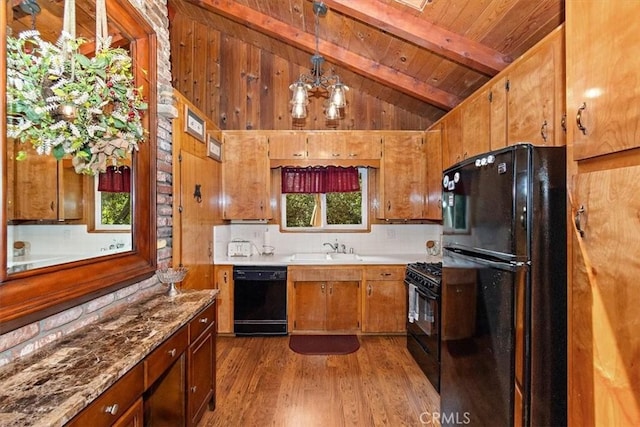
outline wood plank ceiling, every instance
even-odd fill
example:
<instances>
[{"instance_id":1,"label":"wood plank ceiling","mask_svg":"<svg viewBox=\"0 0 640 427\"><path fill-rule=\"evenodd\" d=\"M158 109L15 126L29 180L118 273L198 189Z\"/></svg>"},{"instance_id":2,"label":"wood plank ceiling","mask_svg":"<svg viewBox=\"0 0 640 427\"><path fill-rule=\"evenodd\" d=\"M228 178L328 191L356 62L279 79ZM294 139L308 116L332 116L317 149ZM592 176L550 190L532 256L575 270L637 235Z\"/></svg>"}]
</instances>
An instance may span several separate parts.
<instances>
[{"instance_id":1,"label":"wood plank ceiling","mask_svg":"<svg viewBox=\"0 0 640 427\"><path fill-rule=\"evenodd\" d=\"M318 51L326 60L324 70L332 69L352 90L360 91L409 111L420 111L434 121L463 100L564 21L564 0L430 0L421 11L406 4L420 4L420 1L374 0L323 0L329 10L326 16L320 18ZM192 19L245 42L255 45L300 66L310 66L310 56L315 49L313 0L169 0L170 7Z\"/></svg>"},{"instance_id":2,"label":"wood plank ceiling","mask_svg":"<svg viewBox=\"0 0 640 427\"><path fill-rule=\"evenodd\" d=\"M320 21L318 51L325 57L324 71L332 70L354 91L360 91L406 111L418 112L433 122L459 103L564 21L564 0L429 0L422 10L409 5L421 5L425 0L323 0L329 11ZM170 16L177 13L230 36L270 52L297 66L310 67L310 58L316 48L313 0L168 0ZM44 33L59 34L63 4L62 0L36 0L42 11L37 18L37 28ZM93 40L95 5L93 1L77 0L77 35ZM23 0L12 0L13 9L9 18L14 30L31 27L31 17L21 12L19 5Z\"/></svg>"}]
</instances>

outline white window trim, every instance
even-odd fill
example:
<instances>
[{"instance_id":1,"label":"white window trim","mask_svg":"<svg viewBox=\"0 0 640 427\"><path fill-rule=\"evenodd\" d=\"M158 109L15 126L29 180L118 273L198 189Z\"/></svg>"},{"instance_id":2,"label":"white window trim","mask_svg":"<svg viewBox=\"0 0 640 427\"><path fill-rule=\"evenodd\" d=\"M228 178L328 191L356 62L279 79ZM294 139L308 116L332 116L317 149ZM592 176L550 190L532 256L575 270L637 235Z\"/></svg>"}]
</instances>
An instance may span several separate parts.
<instances>
[{"instance_id":1,"label":"white window trim","mask_svg":"<svg viewBox=\"0 0 640 427\"><path fill-rule=\"evenodd\" d=\"M102 218L102 202L101 193L98 189L98 175L96 175L94 181L94 230L99 231L131 231L131 224L102 224L101 220Z\"/></svg>"},{"instance_id":2,"label":"white window trim","mask_svg":"<svg viewBox=\"0 0 640 427\"><path fill-rule=\"evenodd\" d=\"M310 232L327 231L359 231L368 229L368 169L361 166L358 170L360 175L362 199L361 203L362 220L362 224L352 224L330 225L326 223L326 194L321 193L321 225L317 227L286 227L286 193L281 194L281 219L282 229L288 231Z\"/></svg>"}]
</instances>

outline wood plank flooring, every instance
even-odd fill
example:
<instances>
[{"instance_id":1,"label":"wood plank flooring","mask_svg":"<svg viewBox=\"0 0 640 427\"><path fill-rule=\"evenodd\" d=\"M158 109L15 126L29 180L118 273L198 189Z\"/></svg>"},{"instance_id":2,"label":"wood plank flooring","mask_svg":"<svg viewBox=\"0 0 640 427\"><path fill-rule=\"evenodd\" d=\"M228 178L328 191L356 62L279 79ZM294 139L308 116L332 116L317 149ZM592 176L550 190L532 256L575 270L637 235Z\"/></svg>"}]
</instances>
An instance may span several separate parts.
<instances>
[{"instance_id":1,"label":"wood plank flooring","mask_svg":"<svg viewBox=\"0 0 640 427\"><path fill-rule=\"evenodd\" d=\"M362 336L360 349L353 354L336 356L308 356L297 354L288 348L288 337L217 337L217 400L215 412L206 412L198 427L223 426L227 427L254 426L298 427L331 426L430 426L439 424L430 416L439 409L439 396L407 351L405 336Z\"/></svg>"}]
</instances>

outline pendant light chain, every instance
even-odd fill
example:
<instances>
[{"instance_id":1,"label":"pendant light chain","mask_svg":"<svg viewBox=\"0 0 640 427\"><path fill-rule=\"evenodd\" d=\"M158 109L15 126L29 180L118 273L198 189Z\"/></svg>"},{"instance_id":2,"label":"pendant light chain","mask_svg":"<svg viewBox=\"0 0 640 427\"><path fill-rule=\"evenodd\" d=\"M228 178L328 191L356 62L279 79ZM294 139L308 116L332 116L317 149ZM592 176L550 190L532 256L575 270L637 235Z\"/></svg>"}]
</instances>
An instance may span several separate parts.
<instances>
[{"instance_id":1,"label":"pendant light chain","mask_svg":"<svg viewBox=\"0 0 640 427\"><path fill-rule=\"evenodd\" d=\"M289 88L293 93L290 103L292 107L291 114L294 120L300 120L307 117L307 106L309 103L309 92L326 93L328 98L325 104L325 118L334 125L343 117L346 104L346 93L349 89L345 84L341 83L338 75L332 73L329 75L323 75L322 66L324 59L319 50L319 34L320 16L325 16L328 10L326 5L320 1L314 1L313 3L315 30L315 51L311 59L312 66L311 70L311 74L302 74L297 81L290 85Z\"/></svg>"}]
</instances>

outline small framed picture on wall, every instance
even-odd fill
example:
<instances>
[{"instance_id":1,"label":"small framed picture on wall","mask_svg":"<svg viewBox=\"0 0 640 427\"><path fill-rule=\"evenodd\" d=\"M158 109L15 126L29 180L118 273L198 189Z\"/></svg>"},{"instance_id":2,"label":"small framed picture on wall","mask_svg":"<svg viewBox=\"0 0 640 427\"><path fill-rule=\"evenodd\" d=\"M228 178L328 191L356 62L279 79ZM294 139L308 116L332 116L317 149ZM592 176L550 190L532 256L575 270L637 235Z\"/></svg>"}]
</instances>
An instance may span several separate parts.
<instances>
[{"instance_id":1,"label":"small framed picture on wall","mask_svg":"<svg viewBox=\"0 0 640 427\"><path fill-rule=\"evenodd\" d=\"M208 142L207 140L207 156L221 163L222 153L222 146L220 142L214 137L210 134L207 135Z\"/></svg>"},{"instance_id":2,"label":"small framed picture on wall","mask_svg":"<svg viewBox=\"0 0 640 427\"><path fill-rule=\"evenodd\" d=\"M206 142L206 124L205 120L196 114L189 106L185 106L185 132L193 136L197 139L202 142Z\"/></svg>"}]
</instances>

